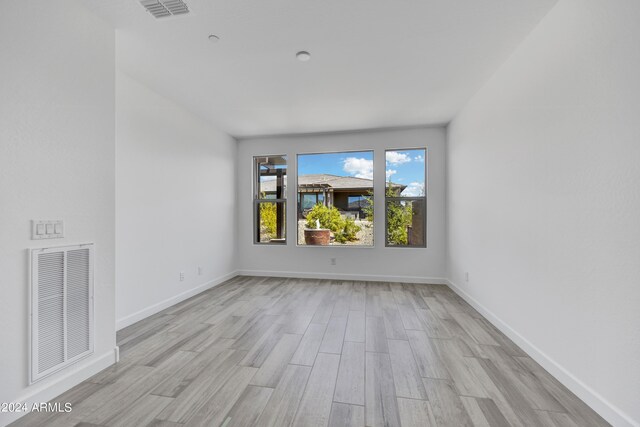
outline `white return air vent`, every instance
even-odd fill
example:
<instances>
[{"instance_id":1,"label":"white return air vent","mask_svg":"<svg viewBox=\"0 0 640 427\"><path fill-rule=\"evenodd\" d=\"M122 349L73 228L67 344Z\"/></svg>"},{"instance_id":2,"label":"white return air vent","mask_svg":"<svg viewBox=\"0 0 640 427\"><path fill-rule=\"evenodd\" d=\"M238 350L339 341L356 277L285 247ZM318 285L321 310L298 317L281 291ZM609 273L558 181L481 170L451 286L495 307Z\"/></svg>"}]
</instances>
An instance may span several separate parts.
<instances>
[{"instance_id":1,"label":"white return air vent","mask_svg":"<svg viewBox=\"0 0 640 427\"><path fill-rule=\"evenodd\" d=\"M31 357L30 384L69 365L93 352L93 310L93 272L94 244L79 245L31 250L31 327Z\"/></svg>"},{"instance_id":2,"label":"white return air vent","mask_svg":"<svg viewBox=\"0 0 640 427\"><path fill-rule=\"evenodd\" d=\"M185 14L189 12L187 5L181 0L140 0L140 2L145 9L156 18L168 17L169 16Z\"/></svg>"}]
</instances>

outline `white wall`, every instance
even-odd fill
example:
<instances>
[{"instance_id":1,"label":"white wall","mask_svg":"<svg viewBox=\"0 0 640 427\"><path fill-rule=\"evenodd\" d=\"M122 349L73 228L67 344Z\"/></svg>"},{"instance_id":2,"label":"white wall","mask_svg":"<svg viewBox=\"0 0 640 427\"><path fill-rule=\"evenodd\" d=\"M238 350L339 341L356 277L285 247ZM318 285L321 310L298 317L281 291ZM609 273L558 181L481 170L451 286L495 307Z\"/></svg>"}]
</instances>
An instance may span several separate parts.
<instances>
[{"instance_id":1,"label":"white wall","mask_svg":"<svg viewBox=\"0 0 640 427\"><path fill-rule=\"evenodd\" d=\"M222 281L235 273L236 224L235 219L235 181L236 143L233 138L213 128L210 124L122 73L117 72L116 187L116 316L118 329L128 325ZM178 281L181 270L185 273L184 281ZM202 267L202 275L198 275L198 266Z\"/></svg>"},{"instance_id":2,"label":"white wall","mask_svg":"<svg viewBox=\"0 0 640 427\"><path fill-rule=\"evenodd\" d=\"M115 360L114 297L114 169L114 30L73 1L4 0L0 17L0 340L3 348L0 352L0 402L45 402ZM57 246L95 241L96 248L95 275L95 355L31 386L27 386L29 365L28 350L28 248ZM66 236L63 240L30 241L30 219L64 219ZM0 425L4 425L19 414L0 413Z\"/></svg>"},{"instance_id":3,"label":"white wall","mask_svg":"<svg viewBox=\"0 0 640 427\"><path fill-rule=\"evenodd\" d=\"M640 6L636 0L561 0L511 57L450 125L448 139L448 258L451 280L458 289L489 311L494 321L503 322L534 357L615 425L640 425L640 48ZM464 273L469 272L469 283L464 282Z\"/></svg>"},{"instance_id":4,"label":"white wall","mask_svg":"<svg viewBox=\"0 0 640 427\"><path fill-rule=\"evenodd\" d=\"M445 185L444 156L445 131L442 127L310 135L297 135L244 139L239 141L238 162L238 200L239 212L238 235L240 271L247 274L374 280L393 280L419 282L441 282L445 276L445 206L444 197ZM374 206L378 220L374 233L375 247L296 247L296 154L339 151L374 150ZM428 166L427 191L427 248L384 248L384 222L383 221L385 174L385 149L427 147ZM286 154L288 158L289 185L287 192L287 228L289 232L286 245L253 245L252 170L253 156ZM336 265L330 265L330 258L337 258Z\"/></svg>"}]
</instances>

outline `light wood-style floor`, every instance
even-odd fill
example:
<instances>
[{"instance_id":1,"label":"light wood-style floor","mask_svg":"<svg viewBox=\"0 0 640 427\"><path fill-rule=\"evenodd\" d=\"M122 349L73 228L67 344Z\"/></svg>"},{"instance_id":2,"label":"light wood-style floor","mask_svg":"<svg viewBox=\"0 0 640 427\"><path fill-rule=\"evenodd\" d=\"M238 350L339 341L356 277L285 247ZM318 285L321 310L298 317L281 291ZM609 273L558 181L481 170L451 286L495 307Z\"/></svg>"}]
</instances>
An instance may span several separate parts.
<instances>
[{"instance_id":1,"label":"light wood-style floor","mask_svg":"<svg viewBox=\"0 0 640 427\"><path fill-rule=\"evenodd\" d=\"M574 427L609 425L446 286L300 279L238 277L118 332L121 361L58 397L55 401L73 403L73 412L66 414L30 414L14 424L32 426L237 426L449 426L525 426Z\"/></svg>"}]
</instances>

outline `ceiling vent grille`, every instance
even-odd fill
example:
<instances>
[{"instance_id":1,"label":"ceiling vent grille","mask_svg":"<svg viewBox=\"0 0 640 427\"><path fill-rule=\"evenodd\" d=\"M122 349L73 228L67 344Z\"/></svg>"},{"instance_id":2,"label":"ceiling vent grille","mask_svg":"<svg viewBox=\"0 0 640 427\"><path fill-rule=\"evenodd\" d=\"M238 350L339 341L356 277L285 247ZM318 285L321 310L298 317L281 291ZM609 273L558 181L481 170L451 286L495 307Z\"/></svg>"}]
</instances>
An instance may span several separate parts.
<instances>
[{"instance_id":1,"label":"ceiling vent grille","mask_svg":"<svg viewBox=\"0 0 640 427\"><path fill-rule=\"evenodd\" d=\"M168 17L171 16L185 14L189 12L187 5L181 0L140 0L140 2L145 9L156 18Z\"/></svg>"},{"instance_id":2,"label":"ceiling vent grille","mask_svg":"<svg viewBox=\"0 0 640 427\"><path fill-rule=\"evenodd\" d=\"M93 244L31 250L32 269L31 274L31 359L30 384L78 360L93 353Z\"/></svg>"}]
</instances>

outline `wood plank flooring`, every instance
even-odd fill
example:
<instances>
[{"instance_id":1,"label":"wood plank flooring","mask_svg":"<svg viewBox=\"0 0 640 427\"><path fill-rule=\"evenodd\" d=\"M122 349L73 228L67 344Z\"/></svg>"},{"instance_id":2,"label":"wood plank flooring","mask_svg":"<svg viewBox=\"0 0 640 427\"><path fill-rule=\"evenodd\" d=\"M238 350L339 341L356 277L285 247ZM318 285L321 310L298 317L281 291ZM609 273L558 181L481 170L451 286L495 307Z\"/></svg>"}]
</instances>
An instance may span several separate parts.
<instances>
[{"instance_id":1,"label":"wood plank flooring","mask_svg":"<svg viewBox=\"0 0 640 427\"><path fill-rule=\"evenodd\" d=\"M431 426L435 427L538 426L561 427L605 426L609 425L447 287L436 285L246 277L240 276L128 327L116 334L122 360L53 400L74 405L70 414L32 413L15 422L13 426L245 426L276 427L291 426Z\"/></svg>"}]
</instances>

